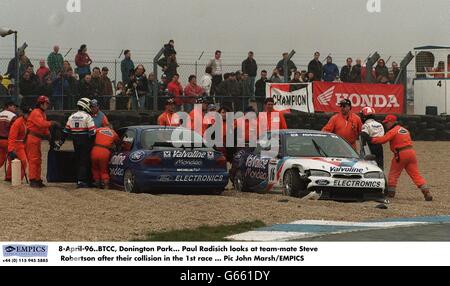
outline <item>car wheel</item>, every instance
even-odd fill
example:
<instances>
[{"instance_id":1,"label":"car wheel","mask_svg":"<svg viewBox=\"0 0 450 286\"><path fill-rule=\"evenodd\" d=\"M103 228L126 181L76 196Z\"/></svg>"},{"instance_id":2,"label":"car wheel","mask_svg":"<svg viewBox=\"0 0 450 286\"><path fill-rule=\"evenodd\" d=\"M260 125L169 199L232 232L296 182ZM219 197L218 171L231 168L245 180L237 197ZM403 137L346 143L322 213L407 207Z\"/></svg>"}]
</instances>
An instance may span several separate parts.
<instances>
[{"instance_id":1,"label":"car wheel","mask_svg":"<svg viewBox=\"0 0 450 286\"><path fill-rule=\"evenodd\" d=\"M124 174L124 183L123 183L125 191L129 193L138 193L139 191L138 186L137 188L135 176L131 170L126 170Z\"/></svg>"},{"instance_id":2,"label":"car wheel","mask_svg":"<svg viewBox=\"0 0 450 286\"><path fill-rule=\"evenodd\" d=\"M285 195L295 197L299 197L304 193L305 185L303 181L302 181L298 172L298 170L294 169L290 169L285 172L283 179L283 191Z\"/></svg>"},{"instance_id":3,"label":"car wheel","mask_svg":"<svg viewBox=\"0 0 450 286\"><path fill-rule=\"evenodd\" d=\"M245 186L244 178L241 171L239 169L234 176L233 184L236 191L241 192L246 192L247 190L247 188Z\"/></svg>"}]
</instances>

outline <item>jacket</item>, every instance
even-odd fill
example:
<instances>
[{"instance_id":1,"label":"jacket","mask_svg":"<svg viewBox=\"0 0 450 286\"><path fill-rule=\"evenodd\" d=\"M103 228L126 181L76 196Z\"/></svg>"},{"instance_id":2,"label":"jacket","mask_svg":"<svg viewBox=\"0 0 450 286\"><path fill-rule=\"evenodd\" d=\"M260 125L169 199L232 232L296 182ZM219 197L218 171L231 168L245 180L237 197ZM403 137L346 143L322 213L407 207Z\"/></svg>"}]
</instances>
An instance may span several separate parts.
<instances>
[{"instance_id":1,"label":"jacket","mask_svg":"<svg viewBox=\"0 0 450 286\"><path fill-rule=\"evenodd\" d=\"M250 77L256 77L257 73L257 64L255 60L251 60L248 58L242 62L242 72L246 74Z\"/></svg>"}]
</instances>

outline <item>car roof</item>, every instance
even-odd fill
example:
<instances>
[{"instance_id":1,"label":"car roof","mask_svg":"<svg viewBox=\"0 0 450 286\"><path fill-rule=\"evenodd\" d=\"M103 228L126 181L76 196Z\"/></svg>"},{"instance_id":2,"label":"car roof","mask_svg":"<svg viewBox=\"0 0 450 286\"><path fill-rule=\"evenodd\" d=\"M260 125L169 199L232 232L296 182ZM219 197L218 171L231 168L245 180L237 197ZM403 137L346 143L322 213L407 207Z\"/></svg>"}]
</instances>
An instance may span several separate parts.
<instances>
[{"instance_id":1,"label":"car roof","mask_svg":"<svg viewBox=\"0 0 450 286\"><path fill-rule=\"evenodd\" d=\"M301 129L286 129L284 130L280 130L280 134L321 134L328 135L332 134L332 133L315 130Z\"/></svg>"},{"instance_id":2,"label":"car roof","mask_svg":"<svg viewBox=\"0 0 450 286\"><path fill-rule=\"evenodd\" d=\"M120 129L127 128L132 128L142 130L152 129L156 130L163 129L175 129L176 127L169 126L151 125L136 125L132 126L127 126Z\"/></svg>"}]
</instances>

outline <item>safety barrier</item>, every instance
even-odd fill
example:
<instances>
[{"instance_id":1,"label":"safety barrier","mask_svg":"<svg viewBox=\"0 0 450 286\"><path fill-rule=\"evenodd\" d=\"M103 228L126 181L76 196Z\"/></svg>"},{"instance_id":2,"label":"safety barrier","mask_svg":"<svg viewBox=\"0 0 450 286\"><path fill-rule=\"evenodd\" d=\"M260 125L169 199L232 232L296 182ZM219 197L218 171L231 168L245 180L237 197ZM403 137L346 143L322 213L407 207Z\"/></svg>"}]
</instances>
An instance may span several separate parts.
<instances>
[{"instance_id":1,"label":"safety barrier","mask_svg":"<svg viewBox=\"0 0 450 286\"><path fill-rule=\"evenodd\" d=\"M399 116L399 122L410 131L414 140L419 141L450 141L450 116L424 116L406 115L404 116ZM144 124L155 125L160 112L139 113L131 111L105 111L105 113L115 129L127 126ZM322 113L308 114L294 111L290 114L285 115L288 127L292 129L307 129L320 130L328 121L333 114L327 113ZM59 122L64 125L71 113L70 111L60 112L51 110L48 114L48 118ZM377 115L376 117L380 122L384 117L384 115Z\"/></svg>"}]
</instances>

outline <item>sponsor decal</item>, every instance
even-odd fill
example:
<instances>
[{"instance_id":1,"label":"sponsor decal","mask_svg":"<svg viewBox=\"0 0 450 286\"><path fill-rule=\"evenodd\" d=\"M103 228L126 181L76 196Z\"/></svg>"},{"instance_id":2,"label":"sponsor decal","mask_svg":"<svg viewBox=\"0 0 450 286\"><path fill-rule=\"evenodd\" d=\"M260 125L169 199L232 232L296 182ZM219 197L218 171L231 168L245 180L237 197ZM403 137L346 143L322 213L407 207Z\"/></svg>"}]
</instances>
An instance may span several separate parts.
<instances>
[{"instance_id":1,"label":"sponsor decal","mask_svg":"<svg viewBox=\"0 0 450 286\"><path fill-rule=\"evenodd\" d=\"M176 169L177 172L198 172L202 169L198 168L192 168L188 169L184 168L186 169Z\"/></svg>"},{"instance_id":2,"label":"sponsor decal","mask_svg":"<svg viewBox=\"0 0 450 286\"><path fill-rule=\"evenodd\" d=\"M314 108L312 100L312 83L291 84L287 83L276 83L278 84L271 83L266 84L266 98L273 98L275 103L275 110L281 110L292 109L297 110L303 112L314 113ZM300 87L295 90L291 91L292 86Z\"/></svg>"},{"instance_id":3,"label":"sponsor decal","mask_svg":"<svg viewBox=\"0 0 450 286\"><path fill-rule=\"evenodd\" d=\"M116 167L114 168L110 168L110 175L113 176L123 176L124 174L124 169L120 167Z\"/></svg>"},{"instance_id":4,"label":"sponsor decal","mask_svg":"<svg viewBox=\"0 0 450 286\"><path fill-rule=\"evenodd\" d=\"M201 159L205 159L207 155L207 153L206 152L198 151L188 151L185 150L181 151L174 151L173 154L173 158L184 158Z\"/></svg>"},{"instance_id":5,"label":"sponsor decal","mask_svg":"<svg viewBox=\"0 0 450 286\"><path fill-rule=\"evenodd\" d=\"M171 158L171 151L164 151L163 153L163 157L166 158Z\"/></svg>"},{"instance_id":6,"label":"sponsor decal","mask_svg":"<svg viewBox=\"0 0 450 286\"><path fill-rule=\"evenodd\" d=\"M214 159L214 152L210 151L208 151L207 154L207 158L211 160Z\"/></svg>"},{"instance_id":7,"label":"sponsor decal","mask_svg":"<svg viewBox=\"0 0 450 286\"><path fill-rule=\"evenodd\" d=\"M172 179L173 178L169 175L161 175L160 177L159 175L158 181L163 182L170 182Z\"/></svg>"},{"instance_id":8,"label":"sponsor decal","mask_svg":"<svg viewBox=\"0 0 450 286\"><path fill-rule=\"evenodd\" d=\"M19 257L47 257L48 253L48 246L46 245L4 245L3 248L3 256L6 257L16 256Z\"/></svg>"},{"instance_id":9,"label":"sponsor decal","mask_svg":"<svg viewBox=\"0 0 450 286\"><path fill-rule=\"evenodd\" d=\"M329 105L329 103L331 100L334 94L335 86L333 86L331 87L317 97L318 101L323 105Z\"/></svg>"},{"instance_id":10,"label":"sponsor decal","mask_svg":"<svg viewBox=\"0 0 450 286\"><path fill-rule=\"evenodd\" d=\"M201 166L203 162L200 160L193 160L179 159L181 160L177 160L174 164L175 167L194 166Z\"/></svg>"},{"instance_id":11,"label":"sponsor decal","mask_svg":"<svg viewBox=\"0 0 450 286\"><path fill-rule=\"evenodd\" d=\"M219 182L223 181L224 177L223 175L177 175L175 178L175 182Z\"/></svg>"},{"instance_id":12,"label":"sponsor decal","mask_svg":"<svg viewBox=\"0 0 450 286\"><path fill-rule=\"evenodd\" d=\"M262 180L266 180L268 176L267 172L264 170L258 169L260 170L248 169L247 168L245 175L246 178L248 178Z\"/></svg>"},{"instance_id":13,"label":"sponsor decal","mask_svg":"<svg viewBox=\"0 0 450 286\"><path fill-rule=\"evenodd\" d=\"M249 155L246 161L246 167L251 168L264 169L266 168L269 161L269 159L262 159L254 155Z\"/></svg>"},{"instance_id":14,"label":"sponsor decal","mask_svg":"<svg viewBox=\"0 0 450 286\"><path fill-rule=\"evenodd\" d=\"M110 164L113 165L117 165L121 166L123 165L126 158L126 156L121 154L117 155L112 156L111 161L110 159Z\"/></svg>"},{"instance_id":15,"label":"sponsor decal","mask_svg":"<svg viewBox=\"0 0 450 286\"><path fill-rule=\"evenodd\" d=\"M330 135L324 134L313 134L303 133L305 134L300 134L304 137L327 137Z\"/></svg>"},{"instance_id":16,"label":"sponsor decal","mask_svg":"<svg viewBox=\"0 0 450 286\"><path fill-rule=\"evenodd\" d=\"M100 133L106 135L110 137L113 137L113 132L112 134L111 130L107 129L103 130L101 130Z\"/></svg>"},{"instance_id":17,"label":"sponsor decal","mask_svg":"<svg viewBox=\"0 0 450 286\"><path fill-rule=\"evenodd\" d=\"M377 113L402 113L404 104L403 95L404 86L400 85L370 84L338 83L318 82L314 82L313 87L314 107L315 111L334 112L339 112L339 102L345 99L351 100L354 112L360 112L363 107L371 107L375 109Z\"/></svg>"},{"instance_id":18,"label":"sponsor decal","mask_svg":"<svg viewBox=\"0 0 450 286\"><path fill-rule=\"evenodd\" d=\"M341 166L339 167L330 167L330 172L333 173L363 173L364 169L360 168L349 167Z\"/></svg>"},{"instance_id":19,"label":"sponsor decal","mask_svg":"<svg viewBox=\"0 0 450 286\"><path fill-rule=\"evenodd\" d=\"M316 180L315 183L320 186L326 186L330 184L331 183L327 180Z\"/></svg>"},{"instance_id":20,"label":"sponsor decal","mask_svg":"<svg viewBox=\"0 0 450 286\"><path fill-rule=\"evenodd\" d=\"M370 181L352 180L335 180L334 182L334 186L337 187L345 187L364 188L381 188L382 184L380 181Z\"/></svg>"},{"instance_id":21,"label":"sponsor decal","mask_svg":"<svg viewBox=\"0 0 450 286\"><path fill-rule=\"evenodd\" d=\"M130 161L135 162L137 162L143 159L145 155L145 152L143 151L137 151L130 154Z\"/></svg>"}]
</instances>

